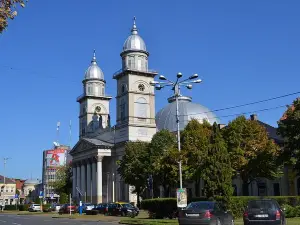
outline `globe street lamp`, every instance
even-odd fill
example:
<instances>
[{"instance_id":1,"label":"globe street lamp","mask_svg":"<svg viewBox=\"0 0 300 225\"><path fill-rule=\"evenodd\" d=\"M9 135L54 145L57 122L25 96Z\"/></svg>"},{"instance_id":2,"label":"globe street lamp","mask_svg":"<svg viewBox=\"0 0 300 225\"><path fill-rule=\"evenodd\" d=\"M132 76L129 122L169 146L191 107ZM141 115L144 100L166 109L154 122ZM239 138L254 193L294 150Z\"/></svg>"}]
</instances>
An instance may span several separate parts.
<instances>
[{"instance_id":1,"label":"globe street lamp","mask_svg":"<svg viewBox=\"0 0 300 225\"><path fill-rule=\"evenodd\" d=\"M174 96L176 100L176 113L177 133L177 138L178 150L180 153L181 149L180 136L179 115L179 109L178 98L180 95L180 86L184 86L189 89L192 89L192 84L201 83L202 81L201 79L195 80L194 79L198 78L198 74L195 74L186 79L179 81L180 78L182 78L182 73L177 73L177 77L176 81L172 81L166 78L166 77L162 75L158 76L161 81L152 81L151 80L150 85L155 87L156 90L160 90L163 88L167 86L171 86L173 91L174 91ZM182 188L182 163L180 159L179 164L179 172L180 184L180 188Z\"/></svg>"}]
</instances>

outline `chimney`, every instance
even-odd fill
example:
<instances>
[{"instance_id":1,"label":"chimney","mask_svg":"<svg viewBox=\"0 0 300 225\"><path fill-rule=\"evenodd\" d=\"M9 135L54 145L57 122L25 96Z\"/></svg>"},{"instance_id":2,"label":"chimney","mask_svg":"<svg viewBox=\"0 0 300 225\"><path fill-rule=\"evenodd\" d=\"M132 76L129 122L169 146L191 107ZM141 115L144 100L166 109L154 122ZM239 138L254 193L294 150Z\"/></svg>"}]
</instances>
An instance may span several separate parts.
<instances>
[{"instance_id":1,"label":"chimney","mask_svg":"<svg viewBox=\"0 0 300 225\"><path fill-rule=\"evenodd\" d=\"M256 114L252 114L251 116L250 114L250 119L256 121L257 119L257 115Z\"/></svg>"},{"instance_id":2,"label":"chimney","mask_svg":"<svg viewBox=\"0 0 300 225\"><path fill-rule=\"evenodd\" d=\"M227 125L223 124L218 124L220 130L221 129L223 128Z\"/></svg>"}]
</instances>

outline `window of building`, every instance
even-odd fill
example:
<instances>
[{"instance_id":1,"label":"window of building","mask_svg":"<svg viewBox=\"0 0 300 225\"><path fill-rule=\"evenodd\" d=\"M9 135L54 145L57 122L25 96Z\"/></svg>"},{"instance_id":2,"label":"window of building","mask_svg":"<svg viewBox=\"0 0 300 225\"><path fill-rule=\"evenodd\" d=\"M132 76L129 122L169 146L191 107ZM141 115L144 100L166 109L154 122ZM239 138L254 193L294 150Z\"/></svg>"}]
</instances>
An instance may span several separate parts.
<instances>
[{"instance_id":1,"label":"window of building","mask_svg":"<svg viewBox=\"0 0 300 225\"><path fill-rule=\"evenodd\" d=\"M142 97L138 98L134 104L135 106L135 116L138 118L142 119L147 117L147 111L148 105L146 99Z\"/></svg>"},{"instance_id":2,"label":"window of building","mask_svg":"<svg viewBox=\"0 0 300 225\"><path fill-rule=\"evenodd\" d=\"M273 186L274 196L280 196L280 187L279 183L274 183Z\"/></svg>"},{"instance_id":3,"label":"window of building","mask_svg":"<svg viewBox=\"0 0 300 225\"><path fill-rule=\"evenodd\" d=\"M93 93L93 88L92 84L88 84L87 87L87 89L88 95L92 95Z\"/></svg>"},{"instance_id":4,"label":"window of building","mask_svg":"<svg viewBox=\"0 0 300 225\"><path fill-rule=\"evenodd\" d=\"M128 66L130 69L134 69L135 68L135 64L134 57L133 56L129 56L128 61Z\"/></svg>"}]
</instances>

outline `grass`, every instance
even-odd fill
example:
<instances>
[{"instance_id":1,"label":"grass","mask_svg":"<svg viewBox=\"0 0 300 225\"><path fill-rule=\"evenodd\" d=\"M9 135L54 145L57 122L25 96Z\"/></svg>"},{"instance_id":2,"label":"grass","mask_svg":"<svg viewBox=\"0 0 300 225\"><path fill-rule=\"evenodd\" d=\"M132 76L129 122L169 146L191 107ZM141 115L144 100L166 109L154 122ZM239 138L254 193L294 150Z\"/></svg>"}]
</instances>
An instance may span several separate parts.
<instances>
[{"instance_id":1,"label":"grass","mask_svg":"<svg viewBox=\"0 0 300 225\"><path fill-rule=\"evenodd\" d=\"M136 218L130 219L132 218L125 218L127 219L122 219L120 222L120 224L134 225L178 225L178 223L176 219L154 219L140 218ZM300 217L296 218L288 218L287 221L287 225L300 225ZM235 220L235 225L243 225L243 223L242 219L239 219Z\"/></svg>"}]
</instances>

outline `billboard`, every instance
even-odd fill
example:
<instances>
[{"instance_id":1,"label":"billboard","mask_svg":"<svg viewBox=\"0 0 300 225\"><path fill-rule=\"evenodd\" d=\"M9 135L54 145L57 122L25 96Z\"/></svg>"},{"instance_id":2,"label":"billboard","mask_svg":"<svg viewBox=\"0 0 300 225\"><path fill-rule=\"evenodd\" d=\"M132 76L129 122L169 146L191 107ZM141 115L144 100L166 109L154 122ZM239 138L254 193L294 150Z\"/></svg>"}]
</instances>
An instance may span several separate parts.
<instances>
[{"instance_id":1,"label":"billboard","mask_svg":"<svg viewBox=\"0 0 300 225\"><path fill-rule=\"evenodd\" d=\"M46 166L49 167L59 167L65 165L66 150L62 149L55 149L53 150L47 150L46 153Z\"/></svg>"}]
</instances>

